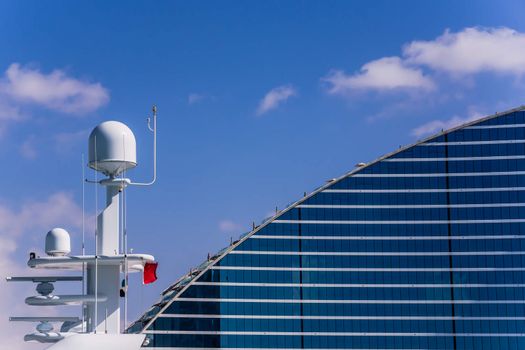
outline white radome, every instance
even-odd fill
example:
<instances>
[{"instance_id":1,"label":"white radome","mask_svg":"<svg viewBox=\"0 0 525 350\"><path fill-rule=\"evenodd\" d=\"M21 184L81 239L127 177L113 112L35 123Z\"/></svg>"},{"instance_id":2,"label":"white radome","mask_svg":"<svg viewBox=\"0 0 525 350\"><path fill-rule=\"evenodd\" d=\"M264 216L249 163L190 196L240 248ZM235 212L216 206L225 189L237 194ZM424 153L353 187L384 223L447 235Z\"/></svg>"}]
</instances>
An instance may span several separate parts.
<instances>
[{"instance_id":1,"label":"white radome","mask_svg":"<svg viewBox=\"0 0 525 350\"><path fill-rule=\"evenodd\" d=\"M132 168L137 165L136 156L136 142L134 134L128 126L118 121L106 121L94 128L89 137L89 162L88 164L91 168L113 177L117 176L124 171Z\"/></svg>"},{"instance_id":2,"label":"white radome","mask_svg":"<svg viewBox=\"0 0 525 350\"><path fill-rule=\"evenodd\" d=\"M64 256L70 253L71 251L70 235L65 229L59 228L54 228L47 233L45 241L45 250L47 255L52 256Z\"/></svg>"}]
</instances>

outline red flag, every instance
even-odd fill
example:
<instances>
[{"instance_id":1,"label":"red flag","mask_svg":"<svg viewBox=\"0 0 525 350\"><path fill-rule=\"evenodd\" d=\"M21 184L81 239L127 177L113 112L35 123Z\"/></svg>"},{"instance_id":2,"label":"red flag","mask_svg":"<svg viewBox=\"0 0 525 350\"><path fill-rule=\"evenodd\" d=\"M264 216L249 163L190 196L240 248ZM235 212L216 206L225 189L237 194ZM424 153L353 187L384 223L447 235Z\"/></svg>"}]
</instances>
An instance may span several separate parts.
<instances>
[{"instance_id":1,"label":"red flag","mask_svg":"<svg viewBox=\"0 0 525 350\"><path fill-rule=\"evenodd\" d=\"M149 284L154 282L157 280L157 276L156 271L158 266L158 262L146 262L143 273L143 284Z\"/></svg>"}]
</instances>

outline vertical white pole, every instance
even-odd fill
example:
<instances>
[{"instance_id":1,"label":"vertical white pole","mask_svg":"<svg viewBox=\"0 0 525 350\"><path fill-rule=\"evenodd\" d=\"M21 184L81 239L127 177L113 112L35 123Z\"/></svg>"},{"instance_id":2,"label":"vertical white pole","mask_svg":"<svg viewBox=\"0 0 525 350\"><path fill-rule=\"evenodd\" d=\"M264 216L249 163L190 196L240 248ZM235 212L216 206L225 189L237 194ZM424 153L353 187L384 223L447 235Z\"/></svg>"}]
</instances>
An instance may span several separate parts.
<instances>
[{"instance_id":1,"label":"vertical white pole","mask_svg":"<svg viewBox=\"0 0 525 350\"><path fill-rule=\"evenodd\" d=\"M99 221L98 208L98 188L95 184L95 213L97 214L95 232L95 266L94 293L95 297L94 318L94 324L90 327L94 328L94 332L96 333L98 324L98 294L99 296L98 289L98 248ZM97 161L98 157L97 152L97 147L96 134L95 136L95 168L97 168ZM98 172L95 172L95 182L98 183Z\"/></svg>"},{"instance_id":2,"label":"vertical white pole","mask_svg":"<svg viewBox=\"0 0 525 350\"><path fill-rule=\"evenodd\" d=\"M81 253L83 257L85 254L85 171L84 164L85 160L84 157L84 153L82 153L81 161L82 177L81 182L82 180L82 246ZM86 267L84 263L82 265L82 290L81 294L84 295L86 292ZM86 304L83 303L81 313L82 311L82 332L86 332Z\"/></svg>"},{"instance_id":3,"label":"vertical white pole","mask_svg":"<svg viewBox=\"0 0 525 350\"><path fill-rule=\"evenodd\" d=\"M119 194L119 186L107 186L106 191L106 209L100 214L99 231L99 255L107 256L111 256L120 251L119 246L119 233L120 229L119 220L120 211ZM100 314L104 314L107 308L107 332L112 334L120 332L120 265L113 266L99 266L99 292L107 297L107 301L98 307Z\"/></svg>"},{"instance_id":4,"label":"vertical white pole","mask_svg":"<svg viewBox=\"0 0 525 350\"><path fill-rule=\"evenodd\" d=\"M96 254L97 258L95 268L88 268L88 293L98 295L95 293L106 296L107 300L103 302L99 301L94 305L88 306L88 313L95 321L88 331L99 332L105 332L107 323L107 333L112 334L116 334L120 333L120 265L108 265L98 262L103 256L114 256L115 252L119 253L119 216L120 212L119 193L119 186L112 186L110 185L106 187L106 208L97 216ZM107 309L107 318L100 320L98 316L106 315Z\"/></svg>"}]
</instances>

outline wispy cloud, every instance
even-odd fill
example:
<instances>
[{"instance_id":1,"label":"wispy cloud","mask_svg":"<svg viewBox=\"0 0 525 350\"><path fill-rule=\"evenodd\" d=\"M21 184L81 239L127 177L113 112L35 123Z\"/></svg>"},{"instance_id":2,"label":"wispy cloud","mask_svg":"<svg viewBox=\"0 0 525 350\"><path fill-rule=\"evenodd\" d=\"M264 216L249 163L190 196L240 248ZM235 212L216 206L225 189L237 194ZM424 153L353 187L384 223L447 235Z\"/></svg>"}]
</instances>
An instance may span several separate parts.
<instances>
[{"instance_id":1,"label":"wispy cloud","mask_svg":"<svg viewBox=\"0 0 525 350\"><path fill-rule=\"evenodd\" d=\"M56 151L60 153L65 153L71 150L75 144L86 141L90 132L90 129L85 129L81 130L67 132L61 132L54 135L54 139L55 147Z\"/></svg>"},{"instance_id":2,"label":"wispy cloud","mask_svg":"<svg viewBox=\"0 0 525 350\"><path fill-rule=\"evenodd\" d=\"M8 125L15 122L19 122L25 119L26 117L21 111L19 107L11 103L6 97L7 96L2 96L1 90L0 93L0 137L2 137Z\"/></svg>"},{"instance_id":3,"label":"wispy cloud","mask_svg":"<svg viewBox=\"0 0 525 350\"><path fill-rule=\"evenodd\" d=\"M231 220L221 220L219 223L219 229L221 232L230 233L234 233L243 229L242 225Z\"/></svg>"},{"instance_id":4,"label":"wispy cloud","mask_svg":"<svg viewBox=\"0 0 525 350\"><path fill-rule=\"evenodd\" d=\"M386 57L369 62L362 66L359 72L355 74L349 75L340 70L334 70L321 80L328 84L328 93L333 94L345 94L352 90L380 90L419 89L430 90L434 88L434 83L430 78L424 75L421 69L408 66L398 57Z\"/></svg>"},{"instance_id":5,"label":"wispy cloud","mask_svg":"<svg viewBox=\"0 0 525 350\"><path fill-rule=\"evenodd\" d=\"M82 114L93 111L106 104L109 100L109 91L99 83L92 83L80 80L70 77L62 70L55 70L48 74L45 74L36 69L24 67L17 63L13 63L8 68L0 86L1 93L17 101L39 105L54 110L74 114Z\"/></svg>"},{"instance_id":6,"label":"wispy cloud","mask_svg":"<svg viewBox=\"0 0 525 350\"><path fill-rule=\"evenodd\" d=\"M280 105L287 101L290 97L297 96L297 92L295 88L291 85L285 85L274 88L268 92L260 102L256 112L257 115L262 115L276 108Z\"/></svg>"},{"instance_id":7,"label":"wispy cloud","mask_svg":"<svg viewBox=\"0 0 525 350\"><path fill-rule=\"evenodd\" d=\"M424 136L428 136L436 133L442 130L446 130L463 124L481 118L482 114L476 112L472 112L468 117L461 117L455 116L449 119L443 120L433 120L426 123L415 128L411 130L411 135L417 137L415 138L420 138Z\"/></svg>"},{"instance_id":8,"label":"wispy cloud","mask_svg":"<svg viewBox=\"0 0 525 350\"><path fill-rule=\"evenodd\" d=\"M35 135L30 135L26 140L21 143L19 150L20 154L25 158L31 160L36 158L38 153L35 145L36 139Z\"/></svg>"},{"instance_id":9,"label":"wispy cloud","mask_svg":"<svg viewBox=\"0 0 525 350\"><path fill-rule=\"evenodd\" d=\"M28 201L23 204L19 210L15 210L10 206L4 203L0 203L0 235L16 236L34 229L44 228L48 229L59 223L71 228L79 228L82 224L82 211L76 204L71 194L66 192L58 192L51 195L44 201Z\"/></svg>"},{"instance_id":10,"label":"wispy cloud","mask_svg":"<svg viewBox=\"0 0 525 350\"><path fill-rule=\"evenodd\" d=\"M525 71L525 34L509 28L485 28L476 27L465 29L456 33L446 30L444 34L431 41L414 41L405 46L403 53L408 63L427 66L435 70L444 71L452 73L469 74L486 71L522 75Z\"/></svg>"},{"instance_id":11,"label":"wispy cloud","mask_svg":"<svg viewBox=\"0 0 525 350\"><path fill-rule=\"evenodd\" d=\"M202 94L196 93L192 93L188 95L188 104L191 105L201 102L206 96Z\"/></svg>"}]
</instances>

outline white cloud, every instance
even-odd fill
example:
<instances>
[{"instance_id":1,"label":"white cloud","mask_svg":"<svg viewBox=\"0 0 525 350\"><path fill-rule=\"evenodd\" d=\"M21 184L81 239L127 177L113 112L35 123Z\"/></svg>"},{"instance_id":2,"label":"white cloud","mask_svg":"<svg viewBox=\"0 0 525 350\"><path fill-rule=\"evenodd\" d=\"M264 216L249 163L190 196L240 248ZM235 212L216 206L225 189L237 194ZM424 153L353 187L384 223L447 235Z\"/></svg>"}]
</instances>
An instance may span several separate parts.
<instances>
[{"instance_id":1,"label":"white cloud","mask_svg":"<svg viewBox=\"0 0 525 350\"><path fill-rule=\"evenodd\" d=\"M6 97L2 95L0 90L0 138L4 133L8 124L21 121L25 119L25 118L21 111L19 107L14 105L8 101Z\"/></svg>"},{"instance_id":2,"label":"white cloud","mask_svg":"<svg viewBox=\"0 0 525 350\"><path fill-rule=\"evenodd\" d=\"M58 133L53 136L54 140L56 151L60 153L64 153L72 150L74 145L80 142L86 142L91 129L84 129L70 132L64 132Z\"/></svg>"},{"instance_id":3,"label":"white cloud","mask_svg":"<svg viewBox=\"0 0 525 350\"><path fill-rule=\"evenodd\" d=\"M293 86L289 85L285 85L274 88L268 92L260 102L256 114L261 115L267 113L267 112L276 108L290 98L290 97L297 96L297 91Z\"/></svg>"},{"instance_id":4,"label":"white cloud","mask_svg":"<svg viewBox=\"0 0 525 350\"><path fill-rule=\"evenodd\" d=\"M424 75L420 69L408 66L398 57L386 57L366 63L361 67L360 72L352 75L348 75L344 72L340 70L334 70L321 80L328 83L328 92L331 94L344 94L352 90L381 90L414 89L419 89L430 90L434 88L434 84L430 78Z\"/></svg>"},{"instance_id":5,"label":"white cloud","mask_svg":"<svg viewBox=\"0 0 525 350\"><path fill-rule=\"evenodd\" d=\"M22 156L27 159L31 160L36 158L38 153L35 144L35 137L36 136L32 135L26 139L20 146L19 151Z\"/></svg>"},{"instance_id":6,"label":"white cloud","mask_svg":"<svg viewBox=\"0 0 525 350\"><path fill-rule=\"evenodd\" d=\"M195 104L202 101L206 96L201 94L196 93L192 93L188 95L188 104L191 105Z\"/></svg>"},{"instance_id":7,"label":"white cloud","mask_svg":"<svg viewBox=\"0 0 525 350\"><path fill-rule=\"evenodd\" d=\"M51 229L55 225L59 224L66 228L71 228L75 229L81 227L82 223L82 211L76 204L71 194L66 192L56 192L48 197L45 201L37 201L31 200L24 203L18 211L11 209L11 207L4 203L0 203L0 236L5 237L6 235L15 236L37 229Z\"/></svg>"},{"instance_id":8,"label":"white cloud","mask_svg":"<svg viewBox=\"0 0 525 350\"><path fill-rule=\"evenodd\" d=\"M13 63L7 69L4 76L0 76L0 138L4 134L8 125L30 119L31 115L26 108L30 106L36 106L75 115L91 112L105 105L109 100L109 91L99 83L91 83L70 77L63 71L55 70L48 74L43 73L36 69L24 67L17 63Z\"/></svg>"},{"instance_id":9,"label":"white cloud","mask_svg":"<svg viewBox=\"0 0 525 350\"><path fill-rule=\"evenodd\" d=\"M8 102L6 98L1 95L1 90L0 92L0 122L11 121L19 121L24 119L24 118L20 111L20 108Z\"/></svg>"},{"instance_id":10,"label":"white cloud","mask_svg":"<svg viewBox=\"0 0 525 350\"><path fill-rule=\"evenodd\" d=\"M435 86L439 72L446 72L455 75L463 75L487 72L511 74L519 77L525 73L525 34L507 27L495 28L489 28L471 27L457 32L445 31L443 35L429 41L417 40L404 44L401 57L384 57L368 62L361 67L360 71L354 74L347 74L341 70L333 70L320 80L328 84L328 93L344 95L355 90L374 90L378 91L401 90L410 91L414 90L431 91Z\"/></svg>"},{"instance_id":11,"label":"white cloud","mask_svg":"<svg viewBox=\"0 0 525 350\"><path fill-rule=\"evenodd\" d=\"M219 222L219 228L221 232L230 233L231 233L242 230L243 226L231 220L223 220Z\"/></svg>"},{"instance_id":12,"label":"white cloud","mask_svg":"<svg viewBox=\"0 0 525 350\"><path fill-rule=\"evenodd\" d=\"M436 133L442 130L446 130L463 124L480 118L482 115L478 113L474 112L467 117L461 117L455 116L449 119L445 120L433 120L413 129L411 132L411 135L417 138L421 138L423 136L428 136Z\"/></svg>"},{"instance_id":13,"label":"white cloud","mask_svg":"<svg viewBox=\"0 0 525 350\"><path fill-rule=\"evenodd\" d=\"M21 66L19 63L12 63L5 72L5 76L0 85L0 90L2 94L9 97L13 100L25 103L31 103L51 109L67 113L77 114L81 114L93 111L106 104L109 100L109 92L99 83L92 83L80 80L67 76L65 72L57 69L48 74L41 73L39 70Z\"/></svg>"},{"instance_id":14,"label":"white cloud","mask_svg":"<svg viewBox=\"0 0 525 350\"><path fill-rule=\"evenodd\" d=\"M454 34L447 30L444 34L431 41L414 41L405 46L403 52L408 62L419 65L424 65L436 70L454 73L467 74L488 71L522 75L525 71L525 34L509 28L504 27L500 28L467 28Z\"/></svg>"},{"instance_id":15,"label":"white cloud","mask_svg":"<svg viewBox=\"0 0 525 350\"><path fill-rule=\"evenodd\" d=\"M34 243L34 237L41 237L38 241L43 248L45 233L51 228L57 226L64 227L70 231L81 229L81 209L75 202L70 194L63 192L58 192L41 201L27 201L17 209L7 203L12 203L5 200L0 201L0 310L2 310L2 317L0 317L0 325L2 340L2 348L17 349L42 349L46 345L23 342L23 336L28 333L33 332L36 324L26 323L15 323L7 321L9 316L27 315L36 311L25 305L23 299L33 293L32 286L25 284L11 283L7 284L5 280L6 276L27 275L38 273L38 271L30 271L21 261L26 258L27 251ZM42 314L49 314L52 310L41 310Z\"/></svg>"}]
</instances>

